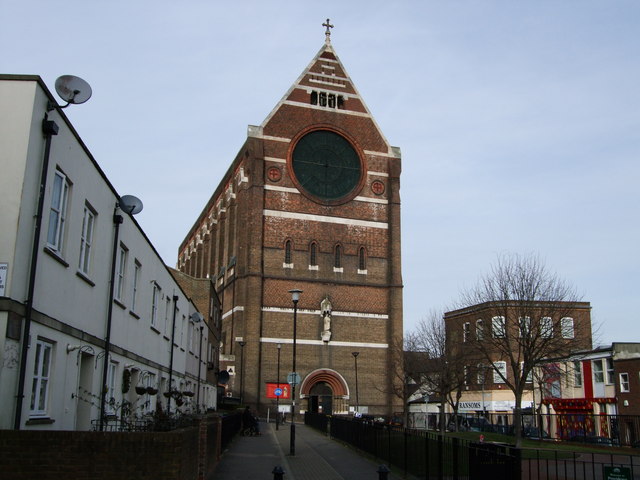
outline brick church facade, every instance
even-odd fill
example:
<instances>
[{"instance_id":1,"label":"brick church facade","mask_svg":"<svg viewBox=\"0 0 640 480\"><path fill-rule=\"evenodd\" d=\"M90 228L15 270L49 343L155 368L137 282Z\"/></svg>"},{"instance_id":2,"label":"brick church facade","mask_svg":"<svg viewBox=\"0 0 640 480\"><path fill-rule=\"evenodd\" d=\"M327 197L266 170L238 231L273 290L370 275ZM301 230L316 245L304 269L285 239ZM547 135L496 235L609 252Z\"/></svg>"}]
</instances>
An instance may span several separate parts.
<instances>
[{"instance_id":1,"label":"brick church facade","mask_svg":"<svg viewBox=\"0 0 640 480\"><path fill-rule=\"evenodd\" d=\"M262 412L275 409L274 388L286 385L287 373L292 371L294 309L290 289L302 290L297 306L296 369L302 381L296 388L296 410L344 414L358 410L374 415L389 415L402 409L400 398L394 392L401 367L396 350L403 336L400 213L400 150L388 144L332 47L328 26L324 45L260 126L249 126L247 139L179 248L178 270L195 277L212 279L222 306L221 368L232 373L225 392ZM291 404L288 385L279 399L281 410Z\"/></svg>"}]
</instances>

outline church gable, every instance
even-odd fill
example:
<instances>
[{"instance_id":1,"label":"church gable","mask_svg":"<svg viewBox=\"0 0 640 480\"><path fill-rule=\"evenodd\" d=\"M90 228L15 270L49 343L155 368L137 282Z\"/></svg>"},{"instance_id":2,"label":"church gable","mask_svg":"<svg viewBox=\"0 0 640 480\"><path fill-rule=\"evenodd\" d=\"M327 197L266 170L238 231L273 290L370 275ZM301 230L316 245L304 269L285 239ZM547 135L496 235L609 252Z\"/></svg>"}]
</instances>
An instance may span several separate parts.
<instances>
[{"instance_id":1,"label":"church gable","mask_svg":"<svg viewBox=\"0 0 640 480\"><path fill-rule=\"evenodd\" d=\"M377 152L390 153L390 147L336 54L328 40L261 125L263 135L281 138L290 140L302 130L317 125L330 125L350 133L362 149Z\"/></svg>"}]
</instances>

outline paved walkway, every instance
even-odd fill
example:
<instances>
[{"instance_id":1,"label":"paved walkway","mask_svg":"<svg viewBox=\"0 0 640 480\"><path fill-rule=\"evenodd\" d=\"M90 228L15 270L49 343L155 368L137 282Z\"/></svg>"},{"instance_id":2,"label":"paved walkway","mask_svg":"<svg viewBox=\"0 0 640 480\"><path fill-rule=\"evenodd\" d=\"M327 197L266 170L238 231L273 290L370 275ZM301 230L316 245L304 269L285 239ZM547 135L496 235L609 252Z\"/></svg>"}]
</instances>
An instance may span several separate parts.
<instances>
[{"instance_id":1,"label":"paved walkway","mask_svg":"<svg viewBox=\"0 0 640 480\"><path fill-rule=\"evenodd\" d=\"M327 437L309 427L302 424L296 424L296 433L295 456L289 456L290 424L281 425L277 431L275 425L261 422L260 426L263 434L258 437L245 437L237 436L223 454L219 463L209 479L214 480L273 479L273 468L280 465L285 472L284 480L378 480L377 470L380 463L369 459L353 449ZM400 476L389 474L388 480L400 480Z\"/></svg>"}]
</instances>

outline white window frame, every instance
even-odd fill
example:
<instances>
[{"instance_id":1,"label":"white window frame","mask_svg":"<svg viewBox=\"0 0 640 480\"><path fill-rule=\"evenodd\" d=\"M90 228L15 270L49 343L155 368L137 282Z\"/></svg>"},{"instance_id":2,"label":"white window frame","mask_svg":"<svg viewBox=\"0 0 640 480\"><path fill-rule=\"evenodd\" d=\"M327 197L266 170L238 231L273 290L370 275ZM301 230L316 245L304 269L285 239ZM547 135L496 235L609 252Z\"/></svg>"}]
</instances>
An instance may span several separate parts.
<instances>
[{"instance_id":1,"label":"white window frame","mask_svg":"<svg viewBox=\"0 0 640 480\"><path fill-rule=\"evenodd\" d=\"M471 334L471 326L470 322L467 322L463 323L463 343L465 343L469 341Z\"/></svg>"},{"instance_id":2,"label":"white window frame","mask_svg":"<svg viewBox=\"0 0 640 480\"><path fill-rule=\"evenodd\" d=\"M540 320L540 336L543 338L553 338L553 319L550 317L542 317Z\"/></svg>"},{"instance_id":3,"label":"white window frame","mask_svg":"<svg viewBox=\"0 0 640 480\"><path fill-rule=\"evenodd\" d=\"M592 367L593 379L594 383L605 383L605 375L603 363L603 359L597 359L592 361ZM599 381L598 377L602 378Z\"/></svg>"},{"instance_id":4,"label":"white window frame","mask_svg":"<svg viewBox=\"0 0 640 480\"><path fill-rule=\"evenodd\" d=\"M57 169L54 178L49 216L49 222L47 236L47 246L52 250L61 254L63 248L68 199L70 187L70 183L65 175Z\"/></svg>"},{"instance_id":5,"label":"white window frame","mask_svg":"<svg viewBox=\"0 0 640 480\"><path fill-rule=\"evenodd\" d=\"M42 417L47 416L49 391L51 372L51 366L53 358L53 343L41 339L37 339L36 344L34 365L32 383L32 388L30 408L30 416L35 417Z\"/></svg>"},{"instance_id":6,"label":"white window frame","mask_svg":"<svg viewBox=\"0 0 640 480\"><path fill-rule=\"evenodd\" d=\"M131 310L135 313L137 298L138 288L140 280L140 275L142 267L141 263L136 259L134 263L134 274L132 288Z\"/></svg>"},{"instance_id":7,"label":"white window frame","mask_svg":"<svg viewBox=\"0 0 640 480\"><path fill-rule=\"evenodd\" d=\"M525 383L533 383L533 368L527 375L525 379ZM524 369L524 362L520 362L521 375L521 377Z\"/></svg>"},{"instance_id":8,"label":"white window frame","mask_svg":"<svg viewBox=\"0 0 640 480\"><path fill-rule=\"evenodd\" d=\"M531 330L531 321L530 317L526 316L524 317L520 317L519 320L519 335L521 338L530 336Z\"/></svg>"},{"instance_id":9,"label":"white window frame","mask_svg":"<svg viewBox=\"0 0 640 480\"><path fill-rule=\"evenodd\" d=\"M629 374L627 373L620 373L619 375L620 387L620 392L622 393L626 393L630 392Z\"/></svg>"},{"instance_id":10,"label":"white window frame","mask_svg":"<svg viewBox=\"0 0 640 480\"><path fill-rule=\"evenodd\" d=\"M505 380L501 377L498 371L502 372L505 378L507 377L507 366L505 361L497 361L493 363L493 384L504 384Z\"/></svg>"},{"instance_id":11,"label":"white window frame","mask_svg":"<svg viewBox=\"0 0 640 480\"><path fill-rule=\"evenodd\" d=\"M152 299L151 312L151 318L150 320L151 326L156 327L157 325L157 317L158 309L160 298L161 290L159 286L153 281Z\"/></svg>"},{"instance_id":12,"label":"white window frame","mask_svg":"<svg viewBox=\"0 0 640 480\"><path fill-rule=\"evenodd\" d=\"M574 387L582 387L583 385L582 362L580 361L574 361L573 364L573 371Z\"/></svg>"},{"instance_id":13,"label":"white window frame","mask_svg":"<svg viewBox=\"0 0 640 480\"><path fill-rule=\"evenodd\" d=\"M92 208L89 205L85 204L84 208L82 226L80 244L80 250L78 268L82 274L88 275L89 273L91 261L91 253L95 221L96 215Z\"/></svg>"},{"instance_id":14,"label":"white window frame","mask_svg":"<svg viewBox=\"0 0 640 480\"><path fill-rule=\"evenodd\" d=\"M166 299L165 306L164 327L163 332L165 336L169 335L168 329L171 322L170 316L171 310L171 300L170 296L167 296Z\"/></svg>"},{"instance_id":15,"label":"white window frame","mask_svg":"<svg viewBox=\"0 0 640 480\"><path fill-rule=\"evenodd\" d=\"M483 364L477 364L477 370L476 381L478 385L483 385L486 381L486 370L489 367Z\"/></svg>"},{"instance_id":16,"label":"white window frame","mask_svg":"<svg viewBox=\"0 0 640 480\"><path fill-rule=\"evenodd\" d=\"M575 338L574 319L570 317L563 317L560 322L561 326L561 332L562 338L567 339L571 339Z\"/></svg>"},{"instance_id":17,"label":"white window frame","mask_svg":"<svg viewBox=\"0 0 640 480\"><path fill-rule=\"evenodd\" d=\"M476 319L476 340L481 341L484 339L484 323L482 319L478 319L477 321Z\"/></svg>"},{"instance_id":18,"label":"white window frame","mask_svg":"<svg viewBox=\"0 0 640 480\"><path fill-rule=\"evenodd\" d=\"M120 244L118 251L118 258L116 276L115 300L123 301L125 288L126 270L128 257L128 250L124 244Z\"/></svg>"},{"instance_id":19,"label":"white window frame","mask_svg":"<svg viewBox=\"0 0 640 480\"><path fill-rule=\"evenodd\" d=\"M615 370L612 357L607 357L604 362L605 372L605 380L606 384L610 385L614 384L615 380Z\"/></svg>"},{"instance_id":20,"label":"white window frame","mask_svg":"<svg viewBox=\"0 0 640 480\"><path fill-rule=\"evenodd\" d=\"M495 338L505 338L506 334L506 320L504 316L494 316L491 321L492 327L492 336Z\"/></svg>"}]
</instances>

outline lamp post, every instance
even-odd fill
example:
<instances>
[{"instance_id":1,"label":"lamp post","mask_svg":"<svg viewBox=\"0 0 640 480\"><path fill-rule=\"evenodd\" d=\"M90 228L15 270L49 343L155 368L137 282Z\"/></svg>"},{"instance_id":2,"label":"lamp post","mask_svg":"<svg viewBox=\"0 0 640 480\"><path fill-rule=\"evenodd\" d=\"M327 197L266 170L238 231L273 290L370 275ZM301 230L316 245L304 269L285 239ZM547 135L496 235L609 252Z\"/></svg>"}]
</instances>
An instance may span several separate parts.
<instances>
[{"instance_id":1,"label":"lamp post","mask_svg":"<svg viewBox=\"0 0 640 480\"><path fill-rule=\"evenodd\" d=\"M243 351L246 344L245 340L240 342L238 342L241 348L241 373L240 384L241 382L240 389L240 403L243 404L244 386L244 355Z\"/></svg>"},{"instance_id":2,"label":"lamp post","mask_svg":"<svg viewBox=\"0 0 640 480\"><path fill-rule=\"evenodd\" d=\"M359 404L358 383L358 373L357 358L359 354L359 352L355 351L357 352L352 352L353 358L354 356L355 368L355 376L356 396L356 413L359 412Z\"/></svg>"},{"instance_id":3,"label":"lamp post","mask_svg":"<svg viewBox=\"0 0 640 480\"><path fill-rule=\"evenodd\" d=\"M280 362L281 350L282 346L280 342L277 345L277 386L276 388L280 389ZM279 401L280 395L276 395L276 430L279 430Z\"/></svg>"},{"instance_id":4,"label":"lamp post","mask_svg":"<svg viewBox=\"0 0 640 480\"><path fill-rule=\"evenodd\" d=\"M292 296L292 301L294 305L293 326L293 348L292 371L291 395L292 395L291 416L290 439L290 455L295 456L295 401L296 373L296 351L297 321L297 306L302 290L294 289L289 291Z\"/></svg>"}]
</instances>

